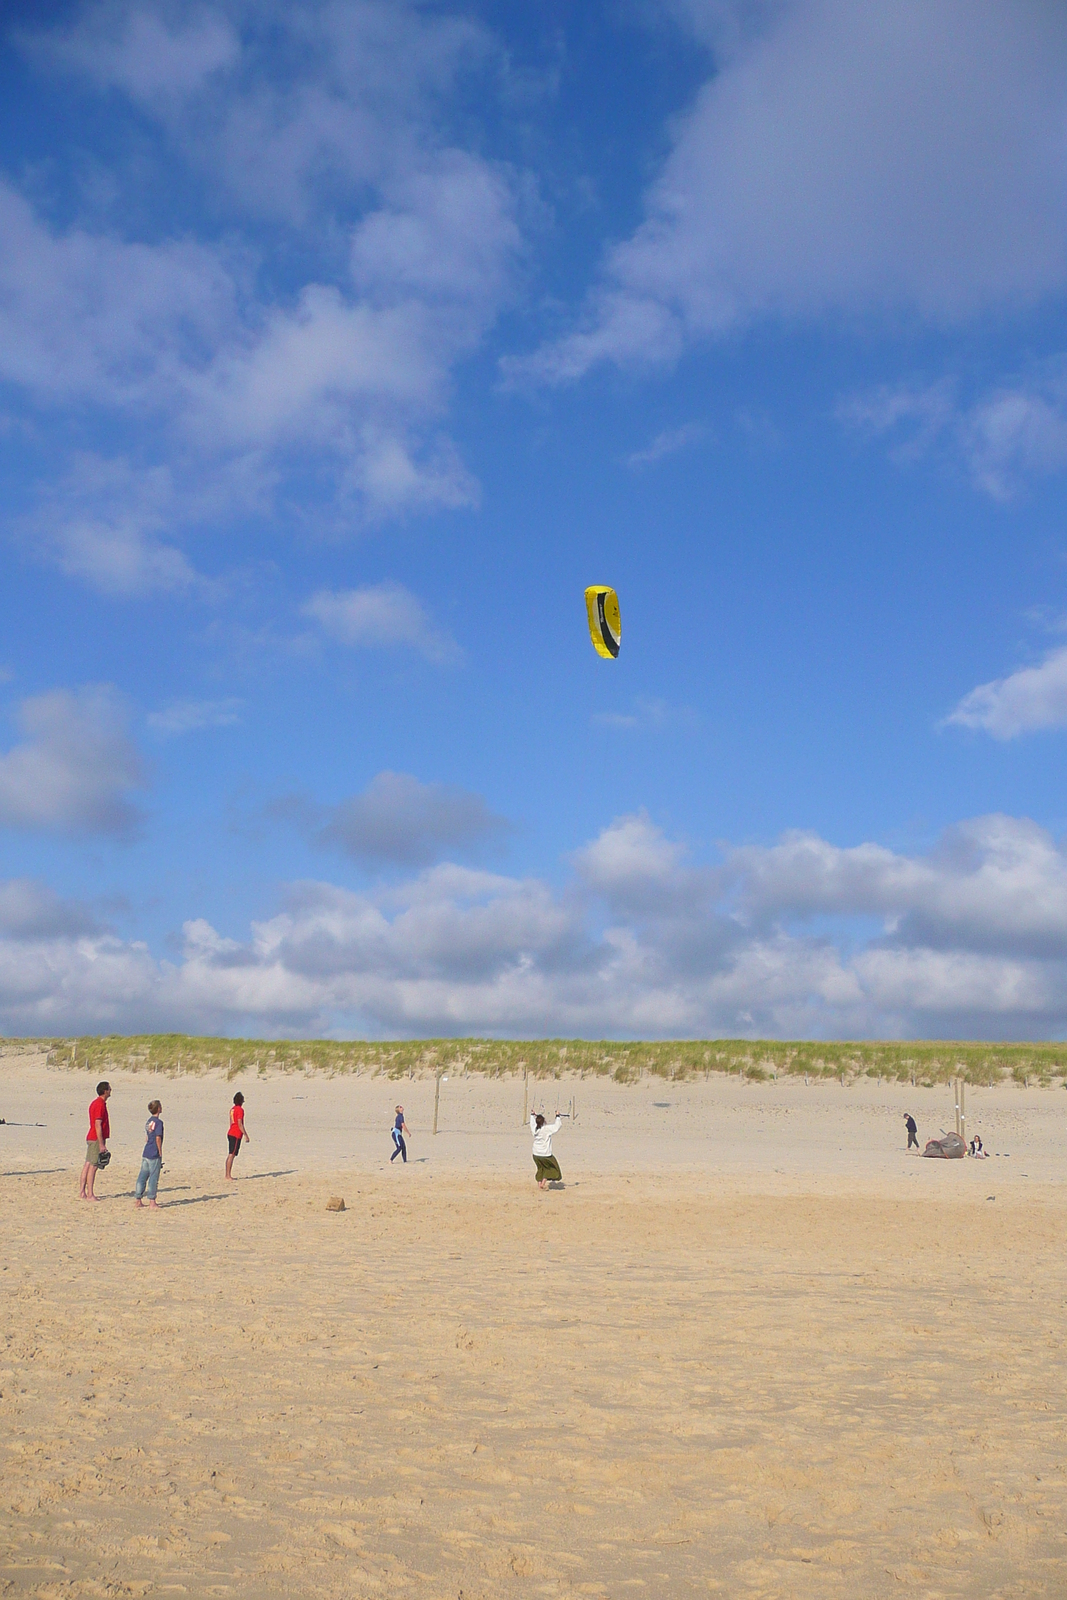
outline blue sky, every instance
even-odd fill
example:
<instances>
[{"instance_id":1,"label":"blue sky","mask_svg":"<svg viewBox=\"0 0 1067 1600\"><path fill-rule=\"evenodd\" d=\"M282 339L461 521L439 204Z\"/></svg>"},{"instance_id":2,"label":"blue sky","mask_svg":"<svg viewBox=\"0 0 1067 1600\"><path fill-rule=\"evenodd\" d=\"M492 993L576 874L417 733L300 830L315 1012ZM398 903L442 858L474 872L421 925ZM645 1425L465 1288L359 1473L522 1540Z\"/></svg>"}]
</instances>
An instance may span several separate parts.
<instances>
[{"instance_id":1,"label":"blue sky","mask_svg":"<svg viewBox=\"0 0 1067 1600\"><path fill-rule=\"evenodd\" d=\"M1067 807L1060 780L1067 715L1067 13L1040 0L625 0L601 4L130 3L7 6L0 59L0 469L4 487L0 657L0 1028L11 1034L176 1028L237 1034L1062 1037L1067 1030ZM624 623L619 661L597 658L585 633L583 588L615 585Z\"/></svg>"}]
</instances>

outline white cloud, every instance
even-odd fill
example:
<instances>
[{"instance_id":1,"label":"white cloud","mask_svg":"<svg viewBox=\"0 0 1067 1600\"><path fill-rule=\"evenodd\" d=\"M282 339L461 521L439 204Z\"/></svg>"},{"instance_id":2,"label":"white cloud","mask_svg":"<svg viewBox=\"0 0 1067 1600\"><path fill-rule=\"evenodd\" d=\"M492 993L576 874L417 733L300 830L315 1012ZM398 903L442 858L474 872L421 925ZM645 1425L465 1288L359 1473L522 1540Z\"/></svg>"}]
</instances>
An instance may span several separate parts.
<instances>
[{"instance_id":1,"label":"white cloud","mask_svg":"<svg viewBox=\"0 0 1067 1600\"><path fill-rule=\"evenodd\" d=\"M626 919L648 916L702 920L714 903L718 877L707 870L688 866L684 845L667 839L644 812L619 818L573 858L580 879L590 891L603 898L612 910Z\"/></svg>"},{"instance_id":2,"label":"white cloud","mask_svg":"<svg viewBox=\"0 0 1067 1600\"><path fill-rule=\"evenodd\" d=\"M239 89L223 83L213 105L189 107L184 121L171 124L180 147L226 184L231 202L243 211L304 228L320 220L323 208L343 196L415 171L442 146L438 126L447 119L451 97L464 75L481 67L496 53L489 33L467 18L442 14L399 0L392 4L363 0L356 4L305 4L291 7L287 16L249 6L243 20L246 63L264 61L281 44L289 59L281 72L250 70Z\"/></svg>"},{"instance_id":3,"label":"white cloud","mask_svg":"<svg viewBox=\"0 0 1067 1600\"><path fill-rule=\"evenodd\" d=\"M410 649L435 662L445 662L456 659L458 648L452 639L433 625L421 601L401 584L388 582L353 590L341 591L320 590L301 607L301 613L317 622L327 636L347 646L360 648L399 647Z\"/></svg>"},{"instance_id":4,"label":"white cloud","mask_svg":"<svg viewBox=\"0 0 1067 1600\"><path fill-rule=\"evenodd\" d=\"M894 453L899 460L913 459L924 452L948 429L958 424L959 414L953 386L950 380L943 379L931 384L883 385L874 390L848 397L837 408L838 419L846 424L878 434L901 433L904 441L895 446Z\"/></svg>"},{"instance_id":5,"label":"white cloud","mask_svg":"<svg viewBox=\"0 0 1067 1600\"><path fill-rule=\"evenodd\" d=\"M239 722L243 701L236 698L225 698L218 700L202 700L184 699L173 701L167 706L146 716L146 723L154 732L166 736L177 735L210 728L233 726Z\"/></svg>"},{"instance_id":6,"label":"white cloud","mask_svg":"<svg viewBox=\"0 0 1067 1600\"><path fill-rule=\"evenodd\" d=\"M0 827L65 833L128 836L135 830L139 815L128 798L130 790L143 787L145 780L141 758L127 734L128 716L121 698L107 685L73 691L59 690L25 699L19 707L18 721L26 740L0 755Z\"/></svg>"},{"instance_id":7,"label":"white cloud","mask_svg":"<svg viewBox=\"0 0 1067 1600\"><path fill-rule=\"evenodd\" d=\"M37 63L134 99L170 143L155 178L209 174L226 242L137 238L147 157L113 171L114 198L101 212L122 225L50 225L10 183L0 183L0 377L22 388L39 409L106 408L131 459L152 450L175 471L170 517L136 489L100 509L62 474L47 496L40 543L65 570L110 593L207 592L179 547L189 483L245 478L268 509L292 470L319 477L346 524L476 505L479 489L442 426L457 365L476 350L513 289L523 244L517 211L524 184L515 174L451 143L444 133L460 77L487 62L489 36L476 25L402 3L306 4L286 12L115 2L87 8L74 26L21 39ZM296 227L304 281L290 281Z\"/></svg>"},{"instance_id":8,"label":"white cloud","mask_svg":"<svg viewBox=\"0 0 1067 1600\"><path fill-rule=\"evenodd\" d=\"M233 328L236 295L232 278L215 250L186 241L144 245L75 227L64 232L48 228L9 184L0 180L0 378L24 388L41 405L88 402L115 407L170 409L189 375Z\"/></svg>"},{"instance_id":9,"label":"white cloud","mask_svg":"<svg viewBox=\"0 0 1067 1600\"><path fill-rule=\"evenodd\" d=\"M631 453L625 460L632 469L654 464L665 457L674 454L708 437L708 429L704 424L690 423L674 429L660 431L645 449Z\"/></svg>"},{"instance_id":10,"label":"white cloud","mask_svg":"<svg viewBox=\"0 0 1067 1600\"><path fill-rule=\"evenodd\" d=\"M1022 818L981 817L949 831L929 853L909 856L870 843L844 849L812 835L790 835L772 846L735 848L715 870L693 866L682 848L640 815L619 818L575 857L576 876L561 888L444 863L394 886L360 894L322 882L293 885L280 912L233 939L196 916L186 924L184 954L178 963L159 962L29 885L0 886L0 1029L8 1032L179 1027L197 1031L398 1034L471 1033L671 1036L1048 1037L1067 1030L1067 856L1045 831ZM832 918L833 939L820 925Z\"/></svg>"},{"instance_id":11,"label":"white cloud","mask_svg":"<svg viewBox=\"0 0 1067 1600\"><path fill-rule=\"evenodd\" d=\"M86 935L98 931L95 920L81 905L60 899L48 886L30 879L12 879L0 882L0 937L20 939L48 939Z\"/></svg>"},{"instance_id":12,"label":"white cloud","mask_svg":"<svg viewBox=\"0 0 1067 1600\"><path fill-rule=\"evenodd\" d=\"M357 860L375 863L395 863L409 866L426 864L454 850L464 853L499 838L507 828L506 820L491 813L481 796L440 782L425 784L408 774L383 771L372 780L366 790L334 807L313 833L318 843L339 848Z\"/></svg>"},{"instance_id":13,"label":"white cloud","mask_svg":"<svg viewBox=\"0 0 1067 1600\"><path fill-rule=\"evenodd\" d=\"M891 453L899 461L915 460L941 443L961 457L976 488L1005 502L1033 477L1055 474L1067 467L1067 380L1061 360L1021 378L1000 385L965 404L958 400L952 380L944 379L930 385L886 386L845 400L837 410L842 421L897 440Z\"/></svg>"},{"instance_id":14,"label":"white cloud","mask_svg":"<svg viewBox=\"0 0 1067 1600\"><path fill-rule=\"evenodd\" d=\"M45 487L36 510L20 527L24 542L64 572L104 594L129 597L163 594L211 593L212 586L194 570L182 551L162 536L184 520L169 468L159 467L138 472L127 462L83 453L76 456L64 478Z\"/></svg>"},{"instance_id":15,"label":"white cloud","mask_svg":"<svg viewBox=\"0 0 1067 1600\"><path fill-rule=\"evenodd\" d=\"M195 11L172 28L166 19L146 9L109 5L87 10L78 25L63 34L23 36L23 45L31 54L73 72L85 74L103 88L118 87L140 102L151 102L159 96L185 96L197 91L211 75L234 64L239 52L239 41L230 22L206 9Z\"/></svg>"},{"instance_id":16,"label":"white cloud","mask_svg":"<svg viewBox=\"0 0 1067 1600\"><path fill-rule=\"evenodd\" d=\"M679 125L674 148L646 200L646 221L610 253L580 329L541 351L525 369L550 382L575 377L599 361L660 362L674 359L688 339L719 335L760 317L908 312L944 324L986 309L1026 305L1062 289L1067 279L1067 150L1061 134L1067 112L1067 12L1049 5L1006 6L992 0L794 0L749 12L758 25L736 28L717 70ZM689 5L720 40L727 7Z\"/></svg>"},{"instance_id":17,"label":"white cloud","mask_svg":"<svg viewBox=\"0 0 1067 1600\"><path fill-rule=\"evenodd\" d=\"M786 917L873 916L883 919L887 933L905 945L943 949L955 946L975 952L1067 954L1067 859L1045 830L1027 820L992 814L949 829L931 855L908 857L871 843L843 850L809 833L788 835L774 847L741 847L731 852L726 869L735 882L743 920L757 926Z\"/></svg>"},{"instance_id":18,"label":"white cloud","mask_svg":"<svg viewBox=\"0 0 1067 1600\"><path fill-rule=\"evenodd\" d=\"M998 739L1007 740L1026 732L1067 726L1067 646L1050 651L1039 665L1020 669L1006 677L979 686L965 695L953 712L945 719L947 723L985 730Z\"/></svg>"},{"instance_id":19,"label":"white cloud","mask_svg":"<svg viewBox=\"0 0 1067 1600\"><path fill-rule=\"evenodd\" d=\"M1003 388L982 399L963 420L962 441L976 485L997 499L1008 500L1019 482L1033 476L1053 474L1067 468L1067 388L1061 381L1052 392L1043 393L1032 388Z\"/></svg>"},{"instance_id":20,"label":"white cloud","mask_svg":"<svg viewBox=\"0 0 1067 1600\"><path fill-rule=\"evenodd\" d=\"M234 449L287 449L299 445L333 453L343 465L343 479L372 516L393 515L406 509L453 508L476 504L479 490L448 439L439 437L432 423L444 407L454 364L477 346L507 295L521 241L508 184L485 162L456 151L447 151L385 186L386 204L365 216L352 233L350 258L352 285L313 283L304 287L295 306L272 308L251 336L231 342L200 374L190 374L186 424L196 438L228 441Z\"/></svg>"},{"instance_id":21,"label":"white cloud","mask_svg":"<svg viewBox=\"0 0 1067 1600\"><path fill-rule=\"evenodd\" d=\"M595 724L619 730L646 731L658 730L673 724L692 722L694 714L690 708L673 706L662 698L645 696L636 696L630 711L595 713L592 719Z\"/></svg>"}]
</instances>

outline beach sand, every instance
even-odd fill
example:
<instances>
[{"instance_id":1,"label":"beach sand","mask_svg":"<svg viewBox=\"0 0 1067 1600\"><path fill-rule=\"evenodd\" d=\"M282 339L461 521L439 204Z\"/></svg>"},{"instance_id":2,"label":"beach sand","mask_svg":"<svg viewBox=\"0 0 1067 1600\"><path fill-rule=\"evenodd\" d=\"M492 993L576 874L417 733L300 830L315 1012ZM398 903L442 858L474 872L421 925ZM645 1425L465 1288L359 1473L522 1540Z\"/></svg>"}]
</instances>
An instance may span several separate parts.
<instances>
[{"instance_id":1,"label":"beach sand","mask_svg":"<svg viewBox=\"0 0 1067 1600\"><path fill-rule=\"evenodd\" d=\"M578 1104L555 1142L567 1187L539 1194L522 1119L522 1082L455 1078L441 1086L441 1133L431 1137L434 1082L289 1076L242 1079L252 1141L224 1183L226 1113L235 1083L110 1072L113 1160L90 1207L75 1198L92 1082L34 1059L0 1061L0 1116L0 1142L0 1596L419 1596L429 1600L503 1600L507 1596L995 1597L1067 1594L1067 1371L1063 1348L1067 1191L1062 1090L968 1090L969 1119L995 1154L986 1162L926 1162L904 1153L903 1110L913 1109L923 1139L953 1125L950 1090L859 1084L594 1082L530 1085L534 1105ZM163 1100L167 1153L158 1213L131 1206L147 1099ZM389 1124L398 1098L413 1130L409 1166L389 1165Z\"/></svg>"}]
</instances>

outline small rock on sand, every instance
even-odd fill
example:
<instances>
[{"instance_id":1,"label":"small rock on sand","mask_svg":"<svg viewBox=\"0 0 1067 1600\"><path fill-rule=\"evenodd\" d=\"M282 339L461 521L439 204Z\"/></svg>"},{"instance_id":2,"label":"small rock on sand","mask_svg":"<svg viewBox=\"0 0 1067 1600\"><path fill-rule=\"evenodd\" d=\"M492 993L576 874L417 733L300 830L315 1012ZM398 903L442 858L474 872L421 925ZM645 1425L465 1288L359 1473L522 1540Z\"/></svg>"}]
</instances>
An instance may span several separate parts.
<instances>
[{"instance_id":1,"label":"small rock on sand","mask_svg":"<svg viewBox=\"0 0 1067 1600\"><path fill-rule=\"evenodd\" d=\"M335 1196L329 1199L326 1209L332 1212L343 1212L346 1208L344 1198Z\"/></svg>"}]
</instances>

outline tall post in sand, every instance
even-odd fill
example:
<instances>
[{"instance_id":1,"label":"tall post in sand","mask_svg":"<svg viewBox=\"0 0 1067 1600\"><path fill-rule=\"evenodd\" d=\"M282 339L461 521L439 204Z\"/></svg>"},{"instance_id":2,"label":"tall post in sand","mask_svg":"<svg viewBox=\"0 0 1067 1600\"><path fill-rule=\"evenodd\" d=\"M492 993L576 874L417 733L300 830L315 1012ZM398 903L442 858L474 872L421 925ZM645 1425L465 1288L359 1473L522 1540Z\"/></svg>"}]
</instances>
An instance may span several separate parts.
<instances>
[{"instance_id":1,"label":"tall post in sand","mask_svg":"<svg viewBox=\"0 0 1067 1600\"><path fill-rule=\"evenodd\" d=\"M438 1131L438 1119L440 1088L441 1074L439 1068L435 1075L435 1096L433 1126L433 1134L436 1135Z\"/></svg>"},{"instance_id":2,"label":"tall post in sand","mask_svg":"<svg viewBox=\"0 0 1067 1600\"><path fill-rule=\"evenodd\" d=\"M959 1084L960 1128L960 1134L965 1143L967 1142L966 1123L965 1094L965 1080L961 1078Z\"/></svg>"},{"instance_id":3,"label":"tall post in sand","mask_svg":"<svg viewBox=\"0 0 1067 1600\"><path fill-rule=\"evenodd\" d=\"M528 1117L528 1067L524 1062L523 1081L523 1126L527 1125Z\"/></svg>"},{"instance_id":4,"label":"tall post in sand","mask_svg":"<svg viewBox=\"0 0 1067 1600\"><path fill-rule=\"evenodd\" d=\"M955 1118L955 1131L958 1137L961 1133L960 1079L954 1076L953 1083L954 1106Z\"/></svg>"}]
</instances>

